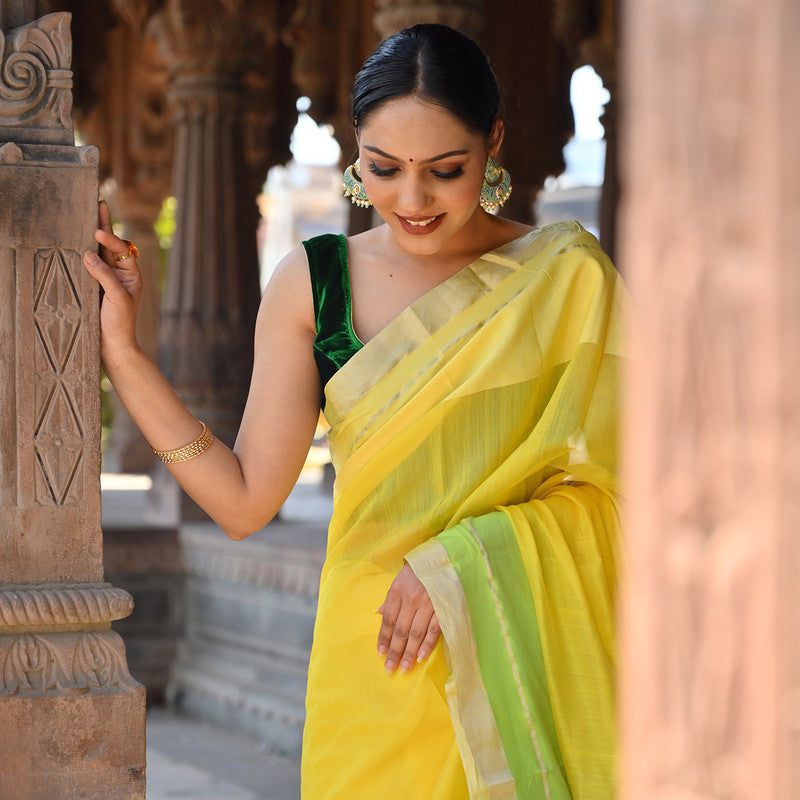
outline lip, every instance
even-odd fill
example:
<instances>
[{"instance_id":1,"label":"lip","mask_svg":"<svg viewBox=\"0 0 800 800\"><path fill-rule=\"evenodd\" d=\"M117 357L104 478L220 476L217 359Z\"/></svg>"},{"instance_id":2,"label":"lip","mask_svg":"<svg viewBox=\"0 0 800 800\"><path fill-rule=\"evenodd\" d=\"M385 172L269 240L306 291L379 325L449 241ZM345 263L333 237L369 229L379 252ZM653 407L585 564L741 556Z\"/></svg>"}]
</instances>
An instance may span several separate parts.
<instances>
[{"instance_id":1,"label":"lip","mask_svg":"<svg viewBox=\"0 0 800 800\"><path fill-rule=\"evenodd\" d=\"M396 218L398 219L403 230L408 233L416 236L427 235L435 231L443 221L445 214L443 213L433 217L429 216L411 217L405 217L395 214ZM425 225L413 224L423 222L432 218L431 222Z\"/></svg>"}]
</instances>

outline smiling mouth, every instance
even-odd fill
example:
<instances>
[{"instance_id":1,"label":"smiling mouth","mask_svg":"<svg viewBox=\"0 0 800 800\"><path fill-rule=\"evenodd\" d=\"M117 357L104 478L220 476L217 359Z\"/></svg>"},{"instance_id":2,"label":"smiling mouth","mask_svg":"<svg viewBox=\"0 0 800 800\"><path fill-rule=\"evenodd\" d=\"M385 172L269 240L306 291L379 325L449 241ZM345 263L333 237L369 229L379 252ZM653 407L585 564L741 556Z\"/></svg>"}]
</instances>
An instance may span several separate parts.
<instances>
[{"instance_id":1,"label":"smiling mouth","mask_svg":"<svg viewBox=\"0 0 800 800\"><path fill-rule=\"evenodd\" d=\"M407 218L403 218L407 223L413 226L420 227L425 227L429 225L437 219L437 215L432 217L420 220L415 220Z\"/></svg>"}]
</instances>

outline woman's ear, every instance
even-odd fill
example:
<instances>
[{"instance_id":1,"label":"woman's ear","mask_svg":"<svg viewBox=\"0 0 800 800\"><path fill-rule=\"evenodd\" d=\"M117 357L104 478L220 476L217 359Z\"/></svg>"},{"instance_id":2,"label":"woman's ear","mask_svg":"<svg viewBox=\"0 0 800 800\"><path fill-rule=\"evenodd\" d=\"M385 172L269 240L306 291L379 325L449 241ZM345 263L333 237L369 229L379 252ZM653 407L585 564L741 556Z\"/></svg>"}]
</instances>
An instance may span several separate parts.
<instances>
[{"instance_id":1,"label":"woman's ear","mask_svg":"<svg viewBox=\"0 0 800 800\"><path fill-rule=\"evenodd\" d=\"M501 146L504 136L504 124L502 120L496 119L493 125L489 137L489 155L495 158Z\"/></svg>"}]
</instances>

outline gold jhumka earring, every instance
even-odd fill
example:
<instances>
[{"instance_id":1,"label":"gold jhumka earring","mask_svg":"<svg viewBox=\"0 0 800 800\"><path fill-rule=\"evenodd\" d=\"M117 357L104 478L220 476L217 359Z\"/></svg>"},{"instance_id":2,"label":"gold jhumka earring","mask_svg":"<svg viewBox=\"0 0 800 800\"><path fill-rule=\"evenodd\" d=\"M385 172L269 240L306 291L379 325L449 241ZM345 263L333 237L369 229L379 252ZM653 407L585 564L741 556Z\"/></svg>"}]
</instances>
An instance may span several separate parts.
<instances>
[{"instance_id":1,"label":"gold jhumka earring","mask_svg":"<svg viewBox=\"0 0 800 800\"><path fill-rule=\"evenodd\" d=\"M490 156L486 164L484 181L481 190L479 203L483 209L489 212L494 212L504 204L510 196L512 190L510 173L502 167Z\"/></svg>"},{"instance_id":2,"label":"gold jhumka earring","mask_svg":"<svg viewBox=\"0 0 800 800\"><path fill-rule=\"evenodd\" d=\"M343 179L343 189L345 197L350 197L352 203L360 207L365 208L371 206L371 202L367 196L365 188L363 184L360 172L360 158L357 158L355 162L349 166L344 172Z\"/></svg>"}]
</instances>

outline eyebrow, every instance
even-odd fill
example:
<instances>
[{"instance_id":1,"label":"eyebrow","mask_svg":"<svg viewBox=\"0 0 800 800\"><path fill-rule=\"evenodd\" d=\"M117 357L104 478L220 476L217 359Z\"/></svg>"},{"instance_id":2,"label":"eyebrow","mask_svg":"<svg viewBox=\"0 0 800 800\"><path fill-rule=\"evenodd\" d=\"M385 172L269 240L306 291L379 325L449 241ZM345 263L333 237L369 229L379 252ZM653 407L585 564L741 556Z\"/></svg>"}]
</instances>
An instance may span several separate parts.
<instances>
[{"instance_id":1,"label":"eyebrow","mask_svg":"<svg viewBox=\"0 0 800 800\"><path fill-rule=\"evenodd\" d=\"M421 160L419 163L426 164L434 162L458 155L465 155L470 152L467 150L452 150L428 159ZM364 149L391 160L402 162L403 159L389 154L376 147L365 144Z\"/></svg>"}]
</instances>

